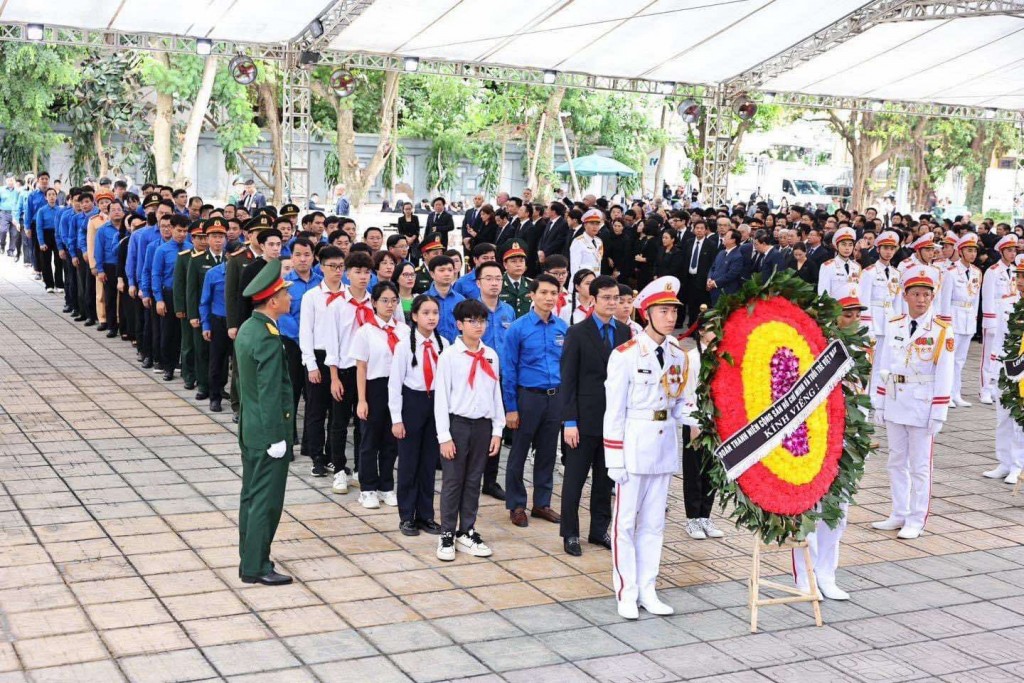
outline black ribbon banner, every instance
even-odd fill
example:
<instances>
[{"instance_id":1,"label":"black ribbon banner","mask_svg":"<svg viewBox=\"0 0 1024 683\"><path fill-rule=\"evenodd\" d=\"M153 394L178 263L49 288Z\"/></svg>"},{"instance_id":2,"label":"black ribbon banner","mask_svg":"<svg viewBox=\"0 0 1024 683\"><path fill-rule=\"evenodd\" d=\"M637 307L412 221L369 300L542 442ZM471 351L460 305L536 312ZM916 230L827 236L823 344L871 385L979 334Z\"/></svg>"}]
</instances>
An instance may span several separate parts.
<instances>
[{"instance_id":1,"label":"black ribbon banner","mask_svg":"<svg viewBox=\"0 0 1024 683\"><path fill-rule=\"evenodd\" d=\"M1013 381L1020 381L1024 376L1024 355L1022 355L1012 359L1003 360L1004 370L1007 378Z\"/></svg>"},{"instance_id":2,"label":"black ribbon banner","mask_svg":"<svg viewBox=\"0 0 1024 683\"><path fill-rule=\"evenodd\" d=\"M729 481L735 481L748 469L763 459L804 422L817 407L821 405L853 366L853 360L845 346L840 340L833 340L814 361L806 373L789 390L753 421L721 443L714 454L723 461Z\"/></svg>"}]
</instances>

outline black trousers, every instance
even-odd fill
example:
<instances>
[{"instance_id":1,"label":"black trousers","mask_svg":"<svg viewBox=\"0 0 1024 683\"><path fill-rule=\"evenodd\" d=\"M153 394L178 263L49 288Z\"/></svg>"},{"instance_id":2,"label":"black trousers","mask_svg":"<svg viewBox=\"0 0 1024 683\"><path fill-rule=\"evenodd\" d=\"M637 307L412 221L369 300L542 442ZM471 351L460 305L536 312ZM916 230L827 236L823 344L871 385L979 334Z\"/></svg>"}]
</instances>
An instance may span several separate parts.
<instances>
[{"instance_id":1,"label":"black trousers","mask_svg":"<svg viewBox=\"0 0 1024 683\"><path fill-rule=\"evenodd\" d=\"M201 326L197 328L192 327L189 323L189 329L193 339L194 369L194 373L198 391L209 393L210 343L203 338Z\"/></svg>"},{"instance_id":2,"label":"black trousers","mask_svg":"<svg viewBox=\"0 0 1024 683\"><path fill-rule=\"evenodd\" d=\"M55 231L42 231L43 242L34 241L34 248L36 252L36 261L37 267L41 270L45 289L52 289L56 286L63 287L63 278L62 273L60 276L61 284L56 283L54 268L54 262L55 256L59 264L59 258L56 254L56 242ZM42 251L41 246L46 245L48 250Z\"/></svg>"},{"instance_id":3,"label":"black trousers","mask_svg":"<svg viewBox=\"0 0 1024 683\"><path fill-rule=\"evenodd\" d=\"M304 394L304 381L305 373L303 369L301 349L296 341L282 336L286 357L288 372L292 384L293 400L293 408L292 415L297 415L299 399ZM297 420L293 420L293 444L298 443Z\"/></svg>"},{"instance_id":4,"label":"black trousers","mask_svg":"<svg viewBox=\"0 0 1024 683\"><path fill-rule=\"evenodd\" d=\"M402 420L406 436L398 442L397 492L400 521L431 520L435 517L433 508L435 473L440 457L434 414L434 400L432 394L403 387Z\"/></svg>"},{"instance_id":5,"label":"black trousers","mask_svg":"<svg viewBox=\"0 0 1024 683\"><path fill-rule=\"evenodd\" d=\"M162 338L164 322L164 317L158 315L156 311L156 301L152 298L150 307L147 312L149 324L148 332L150 348L154 364L160 366L164 364L162 345Z\"/></svg>"},{"instance_id":6,"label":"black trousers","mask_svg":"<svg viewBox=\"0 0 1024 683\"><path fill-rule=\"evenodd\" d=\"M166 308L166 314L162 317L161 330L161 356L166 371L173 371L178 364L181 353L181 325L175 316L173 300L173 290L169 288L163 288L163 297Z\"/></svg>"},{"instance_id":7,"label":"black trousers","mask_svg":"<svg viewBox=\"0 0 1024 683\"><path fill-rule=\"evenodd\" d=\"M231 350L231 341L228 336L226 318L221 316L211 315L210 322L211 340L209 344L209 387L210 399L222 400L228 378L228 361Z\"/></svg>"},{"instance_id":8,"label":"black trousers","mask_svg":"<svg viewBox=\"0 0 1024 683\"><path fill-rule=\"evenodd\" d=\"M129 295L126 287L124 292L118 292L118 313L119 331L122 336L130 340L135 340L135 302Z\"/></svg>"},{"instance_id":9,"label":"black trousers","mask_svg":"<svg viewBox=\"0 0 1024 683\"><path fill-rule=\"evenodd\" d=\"M64 294L65 305L73 310L73 312L77 312L79 308L77 272L75 266L72 264L70 255L61 261L64 274L65 291Z\"/></svg>"},{"instance_id":10,"label":"black trousers","mask_svg":"<svg viewBox=\"0 0 1024 683\"><path fill-rule=\"evenodd\" d=\"M611 521L611 481L608 477L604 459L603 437L581 434L577 448L568 448L565 452L565 469L562 488L560 534L563 538L580 535L579 508L588 473L593 470L590 501L590 523L589 538L603 538L608 531Z\"/></svg>"},{"instance_id":11,"label":"black trousers","mask_svg":"<svg viewBox=\"0 0 1024 683\"><path fill-rule=\"evenodd\" d=\"M314 350L317 367L320 371L321 381L315 384L308 380L308 373L304 372L304 381L306 400L304 416L304 428L302 438L302 452L315 461L326 462L325 449L326 440L325 421L329 431L334 412L332 404L334 403L330 391L330 373L325 363L326 351L318 349Z\"/></svg>"},{"instance_id":12,"label":"black trousers","mask_svg":"<svg viewBox=\"0 0 1024 683\"><path fill-rule=\"evenodd\" d=\"M95 278L92 274L84 256L79 258L79 263L77 270L79 313L89 320L95 321L97 317L96 310L95 283Z\"/></svg>"},{"instance_id":13,"label":"black trousers","mask_svg":"<svg viewBox=\"0 0 1024 683\"><path fill-rule=\"evenodd\" d=\"M137 347L144 358L152 358L152 350L149 329L149 312L142 302L141 295L137 294L136 298L132 299L132 304L135 315L134 323L135 327L135 336L137 343Z\"/></svg>"},{"instance_id":14,"label":"black trousers","mask_svg":"<svg viewBox=\"0 0 1024 683\"><path fill-rule=\"evenodd\" d=\"M395 487L394 471L397 454L397 442L391 430L392 424L388 407L388 377L366 380L366 400L369 407L367 420L360 420L361 436L358 461L360 463L359 478L360 488L365 491L393 491Z\"/></svg>"},{"instance_id":15,"label":"black trousers","mask_svg":"<svg viewBox=\"0 0 1024 683\"><path fill-rule=\"evenodd\" d=\"M710 307L711 303L710 293L706 291L706 286L693 282L687 286L693 288L688 291L684 292L684 300L687 316L687 324L690 325L696 320L700 314L700 307L703 303Z\"/></svg>"},{"instance_id":16,"label":"black trousers","mask_svg":"<svg viewBox=\"0 0 1024 683\"><path fill-rule=\"evenodd\" d=\"M683 426L683 479L684 506L687 519L709 518L713 507L715 491L712 487L709 473L700 454L689 447L689 427Z\"/></svg>"},{"instance_id":17,"label":"black trousers","mask_svg":"<svg viewBox=\"0 0 1024 683\"><path fill-rule=\"evenodd\" d=\"M360 421L355 418L355 410L358 400L356 382L356 368L351 368L338 370L344 391L342 401L332 401L332 417L329 427L329 456L336 472L343 470L349 471L346 455L348 426L351 421L353 425L354 456L353 458L352 471L359 471L360 463L359 457L361 452L361 428ZM368 487L364 490L377 490Z\"/></svg>"},{"instance_id":18,"label":"black trousers","mask_svg":"<svg viewBox=\"0 0 1024 683\"><path fill-rule=\"evenodd\" d=\"M527 491L524 479L524 472L528 453L533 446L534 452L533 483L533 508L541 508L550 506L553 488L553 476L557 446L561 430L562 398L560 394L549 395L529 391L522 387L518 387L518 406L521 424L513 433L513 440L506 464L506 509L527 508Z\"/></svg>"},{"instance_id":19,"label":"black trousers","mask_svg":"<svg viewBox=\"0 0 1024 683\"><path fill-rule=\"evenodd\" d=\"M103 284L105 313L108 329L114 330L118 330L118 324L117 305L118 301L117 282L116 265L108 265L104 264L103 269L105 277Z\"/></svg>"}]
</instances>

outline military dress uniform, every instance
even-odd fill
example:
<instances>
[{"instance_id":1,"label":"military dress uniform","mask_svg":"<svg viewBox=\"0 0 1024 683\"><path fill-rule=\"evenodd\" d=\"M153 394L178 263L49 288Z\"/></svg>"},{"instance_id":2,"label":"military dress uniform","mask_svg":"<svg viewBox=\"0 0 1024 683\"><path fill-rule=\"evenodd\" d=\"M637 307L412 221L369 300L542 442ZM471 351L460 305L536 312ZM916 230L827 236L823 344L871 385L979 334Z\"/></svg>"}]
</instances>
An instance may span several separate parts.
<instances>
[{"instance_id":1,"label":"military dress uniform","mask_svg":"<svg viewBox=\"0 0 1024 683\"><path fill-rule=\"evenodd\" d=\"M413 293L418 295L426 292L433 285L433 279L429 270L428 265L430 260L435 257L443 254L444 248L437 233L430 233L424 237L424 242L421 246L421 252L423 259L419 266L414 269L415 275L415 281L413 289Z\"/></svg>"},{"instance_id":2,"label":"military dress uniform","mask_svg":"<svg viewBox=\"0 0 1024 683\"><path fill-rule=\"evenodd\" d=\"M1001 297L996 302L996 323L992 337L992 354L996 361L988 366L991 373L988 379L996 394L996 445L995 452L998 463L994 469L984 472L983 477L994 479L1004 479L1005 483L1016 484L1024 466L1024 432L1011 415L1009 407L1005 406L998 388L999 375L1003 373L1004 345L1009 329L1009 322L1015 306L1020 299L1020 295L1014 283L1014 294ZM1011 273L1015 275L1024 274L1024 255L1018 255L1015 260L1015 265Z\"/></svg>"},{"instance_id":3,"label":"military dress uniform","mask_svg":"<svg viewBox=\"0 0 1024 683\"><path fill-rule=\"evenodd\" d=\"M244 245L229 255L225 269L225 289L226 319L228 330L238 329L243 321L243 309L241 279L242 270L258 256L251 246ZM262 215L247 222L246 227L251 244L256 244L256 233L260 230L270 228L270 220ZM229 395L232 411L238 415L239 398L236 386L237 382L237 367L232 363L231 370L231 387Z\"/></svg>"},{"instance_id":4,"label":"military dress uniform","mask_svg":"<svg viewBox=\"0 0 1024 683\"><path fill-rule=\"evenodd\" d=\"M597 274L601 274L601 266L603 261L604 249L602 240L598 236L590 237L585 231L571 241L569 252L570 274L570 283L580 269L588 269ZM582 218L583 225L589 222L604 223L604 215L600 210L592 209L586 212Z\"/></svg>"},{"instance_id":5,"label":"military dress uniform","mask_svg":"<svg viewBox=\"0 0 1024 683\"><path fill-rule=\"evenodd\" d=\"M999 374L998 359L1001 354L1001 348L996 346L995 338L1001 302L1005 298L1015 296L1013 265L1001 259L985 271L981 289L982 330L981 403L992 404L998 388L991 380ZM998 253L1011 249L1015 250L1017 243L1016 235L1010 233L999 240L995 248Z\"/></svg>"},{"instance_id":6,"label":"military dress uniform","mask_svg":"<svg viewBox=\"0 0 1024 683\"><path fill-rule=\"evenodd\" d=\"M529 289L531 281L528 277L523 276L518 283L513 282L506 273L503 277L502 289L499 295L499 299L511 306L517 318L521 317L530 311L532 306L532 300L529 295Z\"/></svg>"},{"instance_id":7,"label":"military dress uniform","mask_svg":"<svg viewBox=\"0 0 1024 683\"><path fill-rule=\"evenodd\" d=\"M200 305L205 277L210 270L224 262L227 255L223 252L215 254L209 249L191 259L186 277L186 312L192 334L195 360L195 374L197 385L196 400L204 400L210 396L210 358L211 342L204 340ZM219 233L227 235L227 222L223 218L215 217L207 221L205 225L206 235ZM190 326L193 320L201 323L195 327Z\"/></svg>"},{"instance_id":8,"label":"military dress uniform","mask_svg":"<svg viewBox=\"0 0 1024 683\"><path fill-rule=\"evenodd\" d=\"M620 615L631 619L638 618L637 602L653 614L670 614L674 611L658 599L655 589L662 549L668 491L672 476L680 471L680 455L677 434L679 424L696 425L692 417L695 396L688 357L670 333L659 345L646 332L617 348L610 356L605 386L606 408L603 424L605 463L616 486L612 528L613 585ZM678 279L668 276L653 281L641 292L635 304L642 312L655 305L683 306L677 299Z\"/></svg>"},{"instance_id":9,"label":"military dress uniform","mask_svg":"<svg viewBox=\"0 0 1024 683\"><path fill-rule=\"evenodd\" d=\"M867 328L869 337L874 341L884 336L890 319L894 318L902 309L902 302L898 297L900 290L899 272L896 266L879 260L861 271L858 299L867 307L860 319ZM890 231L884 231L876 241L876 246L899 246L898 236Z\"/></svg>"},{"instance_id":10,"label":"military dress uniform","mask_svg":"<svg viewBox=\"0 0 1024 683\"><path fill-rule=\"evenodd\" d=\"M174 315L179 316L180 339L181 375L187 390L195 388L197 381L195 343L193 332L189 319L187 303L187 287L188 273L191 261L205 253L205 250L200 250L193 245L192 249L180 251L175 262L172 289ZM202 221L194 221L190 229L190 236L195 237L205 235L205 228Z\"/></svg>"},{"instance_id":11,"label":"military dress uniform","mask_svg":"<svg viewBox=\"0 0 1024 683\"><path fill-rule=\"evenodd\" d=\"M954 383L950 401L951 407L963 406L968 408L971 404L962 398L962 375L966 362L971 340L976 332L979 302L982 285L982 271L976 266L959 261L955 261L946 267L937 312L942 319L951 323L955 340ZM958 254L963 247L978 247L979 239L975 233L968 233L955 244Z\"/></svg>"},{"instance_id":12,"label":"military dress uniform","mask_svg":"<svg viewBox=\"0 0 1024 683\"><path fill-rule=\"evenodd\" d=\"M262 312L256 311L241 325L235 340L235 356L238 367L240 405L238 434L242 457L243 472L238 524L239 530L240 576L245 583L290 584L291 579L274 573L269 551L282 513L289 464L292 459L291 438L294 420L291 383L288 375L284 348L276 322ZM257 275L243 293L259 301L265 300L290 284L280 278L280 261L274 259Z\"/></svg>"},{"instance_id":13,"label":"military dress uniform","mask_svg":"<svg viewBox=\"0 0 1024 683\"><path fill-rule=\"evenodd\" d=\"M861 266L851 258L844 258L837 253L835 258L827 260L820 266L817 291L819 295L825 293L837 300L858 296L861 276ZM843 241L855 242L856 234L852 228L843 227L837 230L833 237L833 244L836 248Z\"/></svg>"},{"instance_id":14,"label":"military dress uniform","mask_svg":"<svg viewBox=\"0 0 1024 683\"><path fill-rule=\"evenodd\" d=\"M891 530L900 529L899 538L912 539L919 536L927 520L930 496L933 440L946 420L953 381L955 339L950 325L939 319L930 307L918 320L904 314L890 321L885 336L877 341L872 377L871 394L876 422L886 426L889 446L888 468L892 499L892 513L887 520L872 524L876 529ZM919 286L935 289L939 274L929 266L906 268L901 280L903 291Z\"/></svg>"}]
</instances>

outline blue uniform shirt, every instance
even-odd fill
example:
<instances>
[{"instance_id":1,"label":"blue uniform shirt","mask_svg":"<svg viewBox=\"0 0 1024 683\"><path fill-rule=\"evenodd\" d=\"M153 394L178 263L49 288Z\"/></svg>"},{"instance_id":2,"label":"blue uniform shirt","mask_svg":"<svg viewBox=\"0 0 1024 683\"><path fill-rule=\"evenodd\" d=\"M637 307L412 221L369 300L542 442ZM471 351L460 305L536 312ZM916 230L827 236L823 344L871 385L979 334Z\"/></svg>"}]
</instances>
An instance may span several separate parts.
<instances>
[{"instance_id":1,"label":"blue uniform shirt","mask_svg":"<svg viewBox=\"0 0 1024 683\"><path fill-rule=\"evenodd\" d=\"M67 242L66 238L67 222L69 215L72 215L73 211L69 206L60 207L57 219L57 224L55 237L58 250L67 250Z\"/></svg>"},{"instance_id":2,"label":"blue uniform shirt","mask_svg":"<svg viewBox=\"0 0 1024 683\"><path fill-rule=\"evenodd\" d=\"M27 227L31 229L35 228L35 217L39 209L46 205L45 193L39 189L35 189L28 195L27 200L25 218L27 222Z\"/></svg>"},{"instance_id":3,"label":"blue uniform shirt","mask_svg":"<svg viewBox=\"0 0 1024 683\"><path fill-rule=\"evenodd\" d=\"M153 294L151 276L152 278L152 268L155 252L162 244L167 243L161 238L151 242L146 246L140 278L139 287L144 298L152 298Z\"/></svg>"},{"instance_id":4,"label":"blue uniform shirt","mask_svg":"<svg viewBox=\"0 0 1024 683\"><path fill-rule=\"evenodd\" d=\"M546 323L532 310L512 324L506 334L500 355L501 378L506 411L511 412L518 410L517 393L518 387L548 390L560 386L560 358L568 325L560 318L552 313Z\"/></svg>"},{"instance_id":5,"label":"blue uniform shirt","mask_svg":"<svg viewBox=\"0 0 1024 683\"><path fill-rule=\"evenodd\" d=\"M285 276L283 280L292 282L289 292L291 296L291 304L289 313L281 316L278 321L278 326L280 334L298 343L299 339L301 299L305 293L312 289L317 288L323 279L322 275L317 275L311 272L308 281L303 281L294 270Z\"/></svg>"},{"instance_id":6,"label":"blue uniform shirt","mask_svg":"<svg viewBox=\"0 0 1024 683\"><path fill-rule=\"evenodd\" d=\"M28 227L26 219L27 206L29 195L29 191L24 188L18 192L18 202L15 217L16 221L24 228Z\"/></svg>"},{"instance_id":7,"label":"blue uniform shirt","mask_svg":"<svg viewBox=\"0 0 1024 683\"><path fill-rule=\"evenodd\" d=\"M159 227L155 226L148 226L134 231L130 237L126 270L130 286L141 287L141 276L147 248L152 242L160 239Z\"/></svg>"},{"instance_id":8,"label":"blue uniform shirt","mask_svg":"<svg viewBox=\"0 0 1024 683\"><path fill-rule=\"evenodd\" d=\"M172 239L162 244L155 250L152 261L150 281L152 294L155 301L159 302L164 300L163 289L172 289L175 266L180 251L192 249L192 245L187 236L183 243L179 243Z\"/></svg>"},{"instance_id":9,"label":"blue uniform shirt","mask_svg":"<svg viewBox=\"0 0 1024 683\"><path fill-rule=\"evenodd\" d=\"M481 341L487 346L495 350L499 354L503 345L506 334L512 323L516 320L515 311L508 303L499 300L497 308L489 313L487 327Z\"/></svg>"},{"instance_id":10,"label":"blue uniform shirt","mask_svg":"<svg viewBox=\"0 0 1024 683\"><path fill-rule=\"evenodd\" d=\"M467 299L475 299L480 300L480 290L477 284L475 270L459 278L451 288Z\"/></svg>"},{"instance_id":11,"label":"blue uniform shirt","mask_svg":"<svg viewBox=\"0 0 1024 683\"><path fill-rule=\"evenodd\" d=\"M57 222L61 208L56 206L50 208L49 204L45 204L37 210L34 217L33 222L37 229L46 232L53 232L57 227Z\"/></svg>"},{"instance_id":12,"label":"blue uniform shirt","mask_svg":"<svg viewBox=\"0 0 1024 683\"><path fill-rule=\"evenodd\" d=\"M457 304L466 299L462 295L450 289L447 297L442 297L436 289L436 285L432 283L431 286L425 293L433 297L438 301L440 314L437 328L437 332L450 343L453 343L456 338L459 334L455 321L454 314L454 308Z\"/></svg>"},{"instance_id":13,"label":"blue uniform shirt","mask_svg":"<svg viewBox=\"0 0 1024 683\"><path fill-rule=\"evenodd\" d=\"M226 261L225 261L207 271L204 277L199 307L201 326L204 332L211 331L210 319L212 314L219 317L226 317L225 289L226 273Z\"/></svg>"},{"instance_id":14,"label":"blue uniform shirt","mask_svg":"<svg viewBox=\"0 0 1024 683\"><path fill-rule=\"evenodd\" d=\"M0 211L7 211L13 213L17 210L20 197L17 189L4 187L0 188Z\"/></svg>"},{"instance_id":15,"label":"blue uniform shirt","mask_svg":"<svg viewBox=\"0 0 1024 683\"><path fill-rule=\"evenodd\" d=\"M74 231L77 255L81 258L87 254L87 236L88 224L91 218L99 213L99 209L95 207L88 213L79 213L76 217L74 225Z\"/></svg>"},{"instance_id":16,"label":"blue uniform shirt","mask_svg":"<svg viewBox=\"0 0 1024 683\"><path fill-rule=\"evenodd\" d=\"M114 227L112 223L109 221L99 227L96 232L94 249L95 263L95 267L98 272L102 272L105 265L111 265L116 266L118 261L118 249L120 241L120 234L118 228Z\"/></svg>"}]
</instances>

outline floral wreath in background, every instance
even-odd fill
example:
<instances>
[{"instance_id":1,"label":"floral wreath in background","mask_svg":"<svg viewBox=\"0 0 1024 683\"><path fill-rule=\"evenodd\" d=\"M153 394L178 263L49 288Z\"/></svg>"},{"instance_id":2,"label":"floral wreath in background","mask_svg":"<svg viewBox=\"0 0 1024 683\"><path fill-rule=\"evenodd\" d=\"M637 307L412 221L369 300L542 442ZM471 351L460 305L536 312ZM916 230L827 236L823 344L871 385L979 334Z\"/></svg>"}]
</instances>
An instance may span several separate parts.
<instances>
[{"instance_id":1,"label":"floral wreath in background","mask_svg":"<svg viewBox=\"0 0 1024 683\"><path fill-rule=\"evenodd\" d=\"M1024 381L1009 378L1004 370L999 376L998 385L1001 391L1001 402L1003 406L1007 407L1016 424L1024 428ZM1004 340L1003 359L1016 359L1024 353L1024 299L1016 303L1008 323L1008 330Z\"/></svg>"},{"instance_id":2,"label":"floral wreath in background","mask_svg":"<svg viewBox=\"0 0 1024 683\"><path fill-rule=\"evenodd\" d=\"M833 528L842 516L841 504L853 502L870 448L873 428L862 409L871 408L867 392L870 380L869 341L863 329L845 330L837 325L841 307L832 297L816 295L814 288L794 274L778 272L763 283L757 274L735 294L723 296L705 314L703 331L715 334L702 353L697 396L697 412L701 433L693 444L702 454L723 511L732 506L730 517L768 543L781 543L791 538L802 540L820 518ZM853 368L804 422L765 457L731 482L722 461L713 454L721 443L740 430L786 393L832 340L842 340L854 362Z\"/></svg>"}]
</instances>

